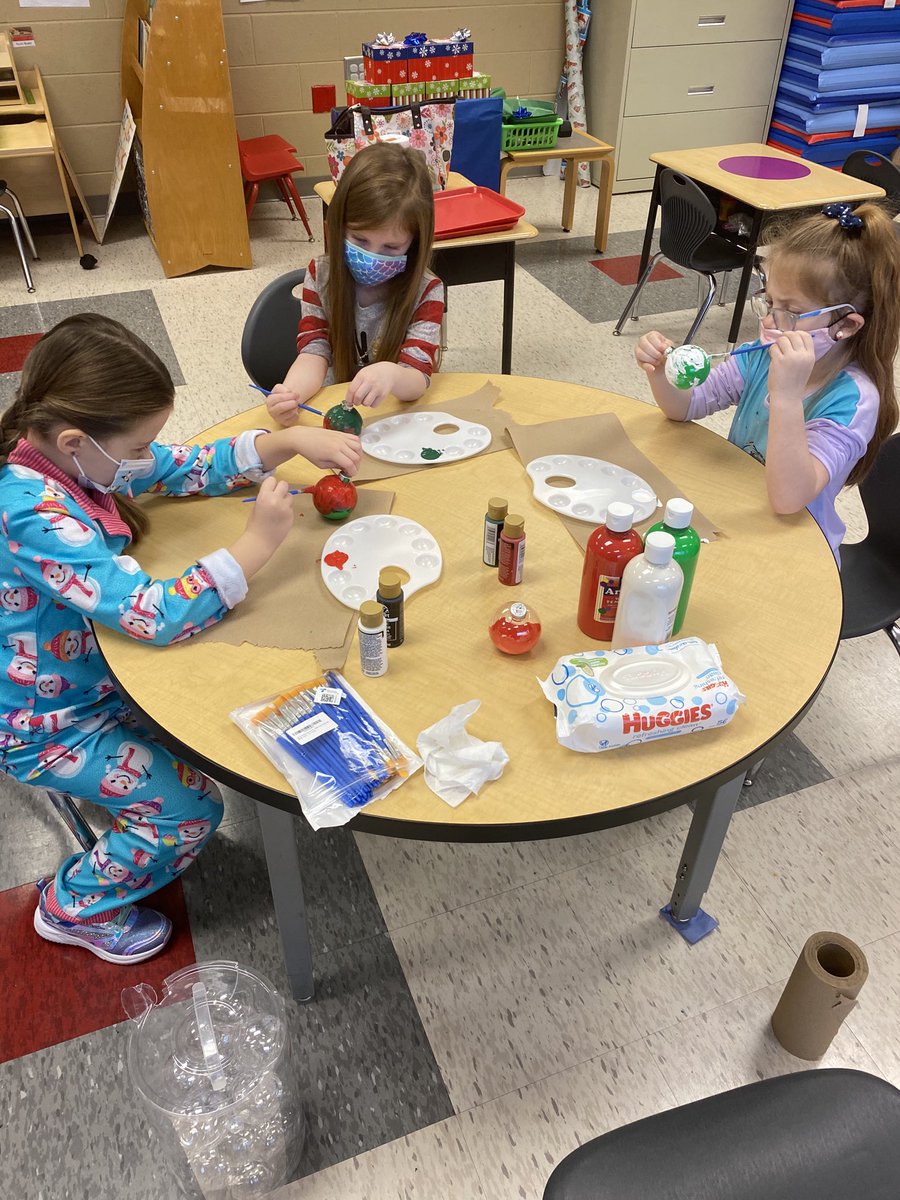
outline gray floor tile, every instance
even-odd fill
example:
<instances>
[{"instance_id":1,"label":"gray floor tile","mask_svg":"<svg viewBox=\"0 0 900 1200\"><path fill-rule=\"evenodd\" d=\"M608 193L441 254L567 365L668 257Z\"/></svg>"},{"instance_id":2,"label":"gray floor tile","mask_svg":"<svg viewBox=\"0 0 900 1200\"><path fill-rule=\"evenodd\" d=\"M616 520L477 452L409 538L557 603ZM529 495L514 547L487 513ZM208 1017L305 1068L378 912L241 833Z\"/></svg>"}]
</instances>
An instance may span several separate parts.
<instances>
[{"instance_id":1,"label":"gray floor tile","mask_svg":"<svg viewBox=\"0 0 900 1200\"><path fill-rule=\"evenodd\" d=\"M784 738L768 756L750 786L743 789L737 807L739 811L769 800L794 793L831 779L832 775L813 753L805 745L793 731Z\"/></svg>"}]
</instances>

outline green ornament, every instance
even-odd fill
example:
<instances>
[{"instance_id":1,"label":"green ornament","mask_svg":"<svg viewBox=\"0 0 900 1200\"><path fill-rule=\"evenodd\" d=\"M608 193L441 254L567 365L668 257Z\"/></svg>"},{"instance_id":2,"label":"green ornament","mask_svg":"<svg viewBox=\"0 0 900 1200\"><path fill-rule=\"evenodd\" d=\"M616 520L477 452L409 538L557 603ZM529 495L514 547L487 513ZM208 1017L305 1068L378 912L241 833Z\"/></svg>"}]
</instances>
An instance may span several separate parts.
<instances>
[{"instance_id":1,"label":"green ornament","mask_svg":"<svg viewBox=\"0 0 900 1200\"><path fill-rule=\"evenodd\" d=\"M675 387L681 389L690 389L704 382L710 373L711 363L708 354L699 346L688 344L668 349L665 364L665 374L668 381Z\"/></svg>"},{"instance_id":2,"label":"green ornament","mask_svg":"<svg viewBox=\"0 0 900 1200\"><path fill-rule=\"evenodd\" d=\"M345 408L341 403L329 409L325 414L323 420L323 428L360 435L363 424L362 418L355 408Z\"/></svg>"}]
</instances>

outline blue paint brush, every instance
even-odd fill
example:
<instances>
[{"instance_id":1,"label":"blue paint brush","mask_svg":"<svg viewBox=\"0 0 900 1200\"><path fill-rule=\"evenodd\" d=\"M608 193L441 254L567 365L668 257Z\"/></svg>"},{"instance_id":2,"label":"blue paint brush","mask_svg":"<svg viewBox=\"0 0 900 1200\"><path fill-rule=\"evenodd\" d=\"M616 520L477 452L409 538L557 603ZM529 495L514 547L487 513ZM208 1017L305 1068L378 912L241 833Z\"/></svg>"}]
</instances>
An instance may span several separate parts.
<instances>
[{"instance_id":1,"label":"blue paint brush","mask_svg":"<svg viewBox=\"0 0 900 1200\"><path fill-rule=\"evenodd\" d=\"M301 403L296 407L303 410L308 411L318 416L323 416L321 411L311 406ZM272 392L254 383L250 383L247 385L268 397Z\"/></svg>"}]
</instances>

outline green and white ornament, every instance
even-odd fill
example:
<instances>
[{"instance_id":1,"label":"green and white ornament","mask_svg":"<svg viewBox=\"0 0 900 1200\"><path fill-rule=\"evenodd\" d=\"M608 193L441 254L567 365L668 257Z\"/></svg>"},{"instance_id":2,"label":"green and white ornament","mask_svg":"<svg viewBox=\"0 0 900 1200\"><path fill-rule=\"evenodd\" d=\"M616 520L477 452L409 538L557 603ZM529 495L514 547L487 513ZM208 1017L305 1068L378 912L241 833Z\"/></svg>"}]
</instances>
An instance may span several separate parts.
<instances>
[{"instance_id":1,"label":"green and white ornament","mask_svg":"<svg viewBox=\"0 0 900 1200\"><path fill-rule=\"evenodd\" d=\"M679 389L690 389L704 382L710 373L711 363L709 355L699 346L688 344L666 349L665 375L670 384Z\"/></svg>"}]
</instances>

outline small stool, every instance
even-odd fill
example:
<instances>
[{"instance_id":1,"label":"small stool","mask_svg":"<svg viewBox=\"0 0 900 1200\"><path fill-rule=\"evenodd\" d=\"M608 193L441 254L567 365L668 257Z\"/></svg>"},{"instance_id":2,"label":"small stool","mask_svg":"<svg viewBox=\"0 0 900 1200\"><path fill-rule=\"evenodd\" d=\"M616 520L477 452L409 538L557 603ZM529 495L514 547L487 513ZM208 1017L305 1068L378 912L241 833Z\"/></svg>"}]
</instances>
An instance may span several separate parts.
<instances>
[{"instance_id":1,"label":"small stool","mask_svg":"<svg viewBox=\"0 0 900 1200\"><path fill-rule=\"evenodd\" d=\"M16 244L29 293L35 292L35 288L26 257L22 237L23 232L33 259L37 260L38 256L26 218L16 195L8 188L5 180L0 179L0 212L4 213L9 220L13 235ZM19 226L21 222L21 233Z\"/></svg>"},{"instance_id":2,"label":"small stool","mask_svg":"<svg viewBox=\"0 0 900 1200\"><path fill-rule=\"evenodd\" d=\"M305 169L295 156L295 148L278 135L268 135L260 137L238 140L242 174L245 184L245 197L248 220L252 212L258 196L260 181L274 180L294 220L299 215L311 242L313 237L304 207L292 177L294 173Z\"/></svg>"}]
</instances>

